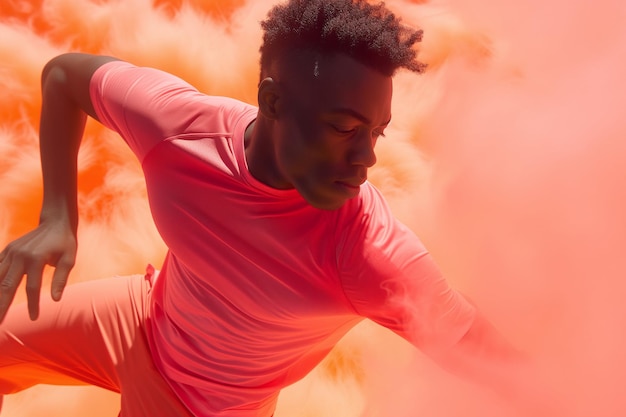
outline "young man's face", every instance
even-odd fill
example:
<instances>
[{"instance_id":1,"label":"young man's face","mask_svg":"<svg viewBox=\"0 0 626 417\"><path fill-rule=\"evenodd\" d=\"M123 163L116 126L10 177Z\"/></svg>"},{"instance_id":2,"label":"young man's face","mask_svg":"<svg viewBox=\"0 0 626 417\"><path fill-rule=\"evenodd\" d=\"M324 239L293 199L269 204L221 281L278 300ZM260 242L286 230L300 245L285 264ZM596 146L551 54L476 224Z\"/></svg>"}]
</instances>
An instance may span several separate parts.
<instances>
[{"instance_id":1,"label":"young man's face","mask_svg":"<svg viewBox=\"0 0 626 417\"><path fill-rule=\"evenodd\" d=\"M377 139L391 120L392 79L344 55L324 56L311 65L297 65L283 74L291 73L291 77L283 76L280 82L280 113L275 125L274 138L276 166L285 183L295 187L310 204L321 209L336 209L358 194L360 185L367 179L367 170L377 161L373 150Z\"/></svg>"}]
</instances>

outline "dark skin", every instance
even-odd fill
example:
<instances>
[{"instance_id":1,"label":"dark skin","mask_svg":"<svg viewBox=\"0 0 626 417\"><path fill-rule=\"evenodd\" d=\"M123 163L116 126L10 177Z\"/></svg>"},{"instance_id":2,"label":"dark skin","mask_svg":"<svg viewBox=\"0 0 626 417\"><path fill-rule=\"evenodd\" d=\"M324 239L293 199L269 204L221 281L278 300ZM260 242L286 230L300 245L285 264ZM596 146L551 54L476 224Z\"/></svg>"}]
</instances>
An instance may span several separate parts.
<instances>
[{"instance_id":1,"label":"dark skin","mask_svg":"<svg viewBox=\"0 0 626 417\"><path fill-rule=\"evenodd\" d=\"M258 92L259 104L258 118L245 133L246 155L252 175L265 184L278 189L296 188L311 205L323 209L336 209L358 194L359 185L367 179L367 169L375 163L374 144L390 120L392 79L344 55L318 57L319 76L314 75L314 62L310 53L294 54L288 65L275 65L268 70L274 74L261 81ZM89 81L98 67L116 58L83 54L64 54L50 61L44 69L42 76L43 99L40 130L41 155L44 184L44 198L38 227L9 244L0 254L0 323L4 318L20 283L25 275L29 315L34 321L39 315L39 302L44 266L49 265L55 267L50 294L54 300L59 301L76 258L78 214L76 197L77 187L76 161L87 115L97 119L89 94Z\"/></svg>"},{"instance_id":2,"label":"dark skin","mask_svg":"<svg viewBox=\"0 0 626 417\"><path fill-rule=\"evenodd\" d=\"M29 315L34 321L39 315L39 302L44 266L49 265L55 268L52 280L51 295L54 300L59 301L76 258L77 244L76 236L78 221L77 198L77 155L87 115L97 119L89 95L89 80L98 67L116 58L81 54L66 54L51 60L45 67L42 74L42 108L40 122L40 146L44 188L44 195L39 225L32 231L12 242L0 254L0 323L3 319L25 274Z\"/></svg>"},{"instance_id":3,"label":"dark skin","mask_svg":"<svg viewBox=\"0 0 626 417\"><path fill-rule=\"evenodd\" d=\"M265 69L258 91L259 111L257 119L245 132L246 156L250 171L259 181L278 189L295 188L309 204L320 209L336 210L359 193L359 186L367 179L367 170L377 162L373 147L391 119L392 79L342 54L320 56L303 51ZM42 81L43 100L40 130L42 168L44 181L44 196L39 225L32 231L9 244L0 254L0 324L4 318L25 275L29 314L32 321L38 318L43 270L46 264L54 267L50 297L60 300L76 258L78 214L77 205L77 156L87 115L97 119L89 94L89 81L98 67L116 58L83 54L64 54L50 61L43 70ZM540 398L541 385L525 359L511 348L487 320L479 313L462 339L450 349L425 351L442 366L458 374L484 382L514 399ZM524 404L532 411L544 410L545 403ZM511 373L528 378L510 378Z\"/></svg>"},{"instance_id":4,"label":"dark skin","mask_svg":"<svg viewBox=\"0 0 626 417\"><path fill-rule=\"evenodd\" d=\"M367 170L376 163L374 148L377 140L391 120L392 79L342 54L316 57L312 52L300 52L291 57L288 64L272 65L259 87L259 117L246 138L246 154L251 173L258 179L268 185L280 189L295 188L312 206L323 209L336 209L342 206L346 200L357 195L361 184L367 179Z\"/></svg>"}]
</instances>

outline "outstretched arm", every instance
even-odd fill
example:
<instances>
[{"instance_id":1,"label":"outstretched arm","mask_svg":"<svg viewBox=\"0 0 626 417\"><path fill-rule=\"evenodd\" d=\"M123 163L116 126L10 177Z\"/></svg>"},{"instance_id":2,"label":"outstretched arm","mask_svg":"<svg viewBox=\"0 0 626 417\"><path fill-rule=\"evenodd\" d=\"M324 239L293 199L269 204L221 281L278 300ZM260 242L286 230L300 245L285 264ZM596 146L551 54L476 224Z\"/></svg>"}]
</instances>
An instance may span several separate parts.
<instances>
[{"instance_id":1,"label":"outstretched arm","mask_svg":"<svg viewBox=\"0 0 626 417\"><path fill-rule=\"evenodd\" d=\"M480 312L476 311L474 319L469 329L457 343L449 348L428 353L439 365L457 375L494 387L499 390L505 388L512 372L523 368L530 361L523 353L513 347Z\"/></svg>"},{"instance_id":2,"label":"outstretched arm","mask_svg":"<svg viewBox=\"0 0 626 417\"><path fill-rule=\"evenodd\" d=\"M562 415L563 408L555 388L551 386L545 375L537 365L537 363L526 354L513 347L479 311L467 333L451 348L437 352L431 352L430 356L442 367L453 373L469 380L477 382L489 388L517 409L527 415L555 416Z\"/></svg>"},{"instance_id":3,"label":"outstretched arm","mask_svg":"<svg viewBox=\"0 0 626 417\"><path fill-rule=\"evenodd\" d=\"M32 231L12 242L0 254L0 322L2 322L22 279L26 274L26 289L30 319L35 320L39 314L39 303L42 277L45 264L55 267L52 282L52 298L57 301L61 298L70 271L74 265L77 247L76 237L78 221L77 198L77 158L79 146L82 138L87 114L97 119L89 94L89 83L94 72L103 64L116 59L111 57L72 53L58 56L47 63L42 72L42 104L40 124L40 148L43 177L44 193L39 225Z\"/></svg>"}]
</instances>

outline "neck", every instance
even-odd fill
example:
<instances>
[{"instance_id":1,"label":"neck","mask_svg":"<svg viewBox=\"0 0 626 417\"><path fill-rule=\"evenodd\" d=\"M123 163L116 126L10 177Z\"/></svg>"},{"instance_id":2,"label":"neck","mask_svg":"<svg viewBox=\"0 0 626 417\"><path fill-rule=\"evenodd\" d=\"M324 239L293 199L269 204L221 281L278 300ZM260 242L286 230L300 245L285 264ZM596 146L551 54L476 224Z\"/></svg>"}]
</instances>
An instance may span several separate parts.
<instances>
[{"instance_id":1,"label":"neck","mask_svg":"<svg viewBox=\"0 0 626 417\"><path fill-rule=\"evenodd\" d=\"M256 121L250 124L245 131L244 138L245 156L249 171L252 176L262 183L270 187L278 189L288 189L293 187L283 179L278 169L275 159L271 131L266 125L266 121L262 120L260 114Z\"/></svg>"}]
</instances>

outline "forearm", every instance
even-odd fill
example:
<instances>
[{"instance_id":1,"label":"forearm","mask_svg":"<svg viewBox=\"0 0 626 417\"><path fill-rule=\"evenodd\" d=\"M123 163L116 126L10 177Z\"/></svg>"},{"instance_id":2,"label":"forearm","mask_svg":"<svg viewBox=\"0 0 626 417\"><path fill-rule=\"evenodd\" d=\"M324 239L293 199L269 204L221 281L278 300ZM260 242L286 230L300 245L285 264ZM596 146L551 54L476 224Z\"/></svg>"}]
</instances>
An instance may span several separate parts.
<instances>
[{"instance_id":1,"label":"forearm","mask_svg":"<svg viewBox=\"0 0 626 417\"><path fill-rule=\"evenodd\" d=\"M436 362L445 369L464 378L478 382L506 395L506 391L514 390L517 383L520 379L526 379L523 375L531 370L531 360L520 351L516 349L506 340L485 317L478 312L469 330L456 345L451 348L442 351L436 352L431 355Z\"/></svg>"},{"instance_id":2,"label":"forearm","mask_svg":"<svg viewBox=\"0 0 626 417\"><path fill-rule=\"evenodd\" d=\"M44 71L42 77L42 105L40 125L40 146L44 193L41 217L41 221L53 220L66 222L75 234L78 222L77 197L77 155L86 120L86 114L79 106L69 93L67 85L67 73L52 61Z\"/></svg>"},{"instance_id":3,"label":"forearm","mask_svg":"<svg viewBox=\"0 0 626 417\"><path fill-rule=\"evenodd\" d=\"M26 275L26 290L30 317L34 320L39 316L39 302L43 271L46 265L54 266L51 289L52 298L58 301L61 297L76 257L77 246L76 235L78 224L77 191L77 155L88 114L97 119L90 95L91 78L99 67L116 58L76 53L61 55L51 60L42 71L42 106L40 124L40 146L44 191L40 223L35 229L10 243L0 254L0 323L5 316L21 281Z\"/></svg>"},{"instance_id":4,"label":"forearm","mask_svg":"<svg viewBox=\"0 0 626 417\"><path fill-rule=\"evenodd\" d=\"M553 380L540 368L538 363L529 356L519 351L506 341L494 327L483 316L479 314L470 329L460 341L452 348L433 357L441 366L458 375L486 386L496 393L513 407L527 415L555 416L560 415L575 415L572 410L565 406Z\"/></svg>"}]
</instances>

